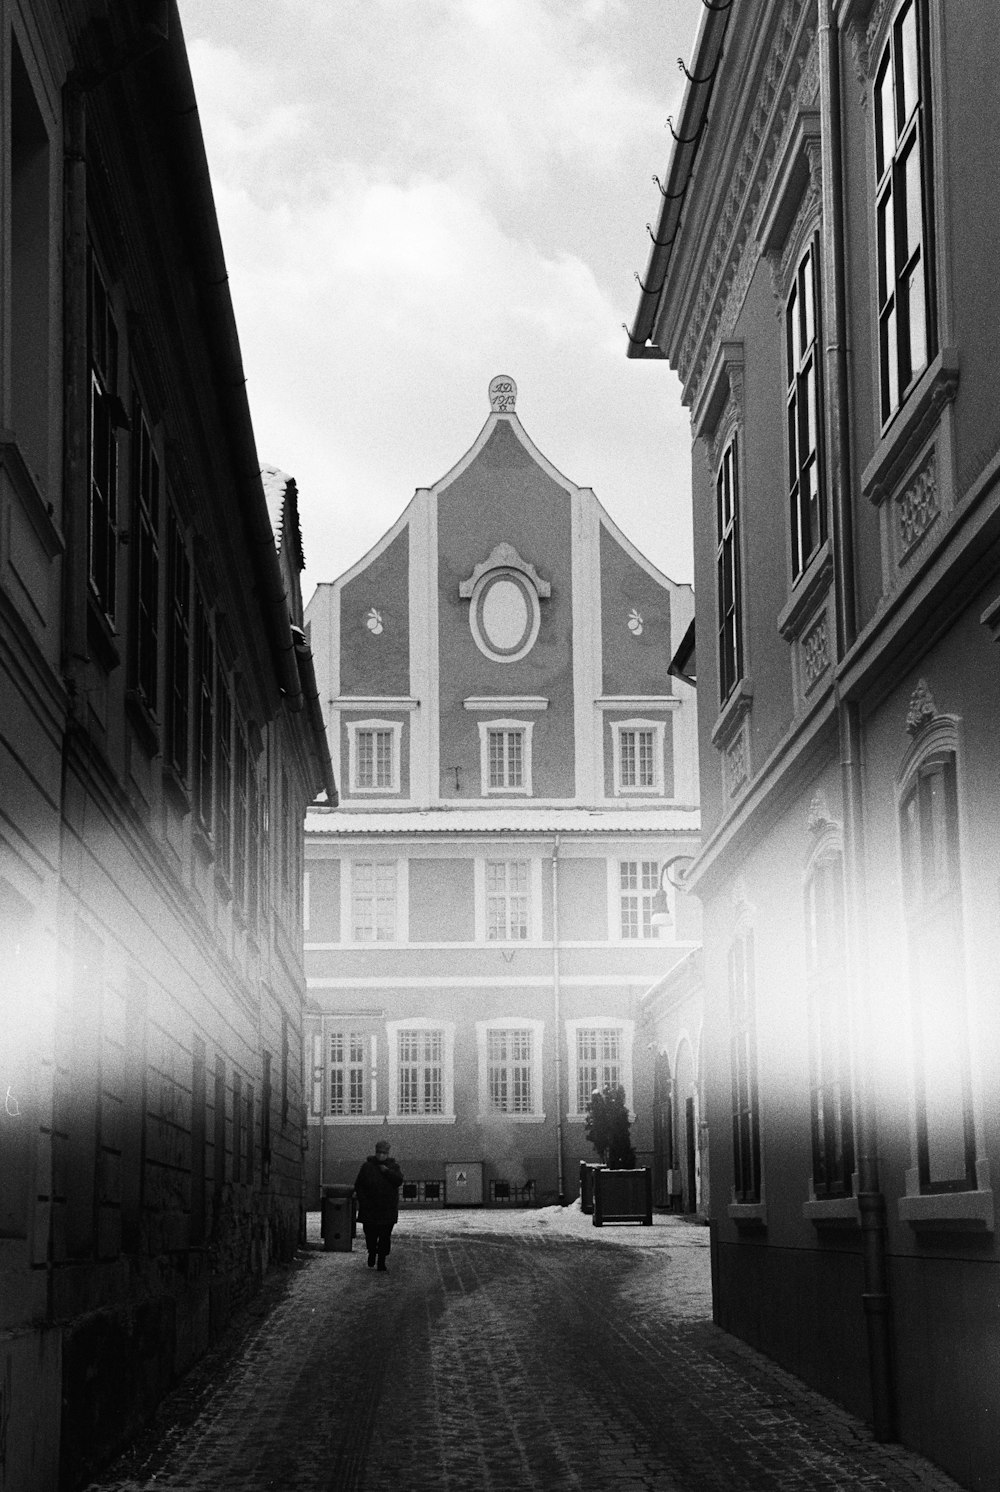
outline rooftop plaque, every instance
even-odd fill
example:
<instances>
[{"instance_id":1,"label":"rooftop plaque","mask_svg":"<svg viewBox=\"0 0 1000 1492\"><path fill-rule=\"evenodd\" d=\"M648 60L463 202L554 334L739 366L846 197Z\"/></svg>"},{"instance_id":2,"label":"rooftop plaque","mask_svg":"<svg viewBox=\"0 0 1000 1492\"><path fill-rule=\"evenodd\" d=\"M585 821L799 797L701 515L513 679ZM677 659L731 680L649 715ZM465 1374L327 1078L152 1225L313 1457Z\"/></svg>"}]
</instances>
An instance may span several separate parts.
<instances>
[{"instance_id":1,"label":"rooftop plaque","mask_svg":"<svg viewBox=\"0 0 1000 1492\"><path fill-rule=\"evenodd\" d=\"M516 384L513 379L506 375L497 375L491 381L489 387L489 397L492 410L496 413L515 413L517 391Z\"/></svg>"}]
</instances>

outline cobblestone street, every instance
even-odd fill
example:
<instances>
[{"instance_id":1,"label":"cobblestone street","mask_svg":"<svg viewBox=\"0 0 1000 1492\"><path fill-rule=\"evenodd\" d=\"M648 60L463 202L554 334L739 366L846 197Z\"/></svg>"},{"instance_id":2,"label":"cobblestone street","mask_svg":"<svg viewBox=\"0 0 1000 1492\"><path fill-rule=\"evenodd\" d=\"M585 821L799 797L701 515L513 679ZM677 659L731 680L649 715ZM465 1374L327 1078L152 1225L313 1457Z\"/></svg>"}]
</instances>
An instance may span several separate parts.
<instances>
[{"instance_id":1,"label":"cobblestone street","mask_svg":"<svg viewBox=\"0 0 1000 1492\"><path fill-rule=\"evenodd\" d=\"M620 1492L735 1492L739 1489L955 1489L955 1484L917 1456L873 1443L867 1428L710 1324L708 1229L673 1218L657 1218L655 1227L595 1228L573 1208L535 1212L409 1214L397 1226L387 1275L368 1270L360 1235L352 1253L302 1252L293 1271L268 1285L264 1296L219 1352L200 1365L166 1404L150 1434L91 1487L94 1492L145 1492L167 1488L196 1492L361 1492L593 1489ZM318 1244L318 1217L310 1216L310 1239Z\"/></svg>"}]
</instances>

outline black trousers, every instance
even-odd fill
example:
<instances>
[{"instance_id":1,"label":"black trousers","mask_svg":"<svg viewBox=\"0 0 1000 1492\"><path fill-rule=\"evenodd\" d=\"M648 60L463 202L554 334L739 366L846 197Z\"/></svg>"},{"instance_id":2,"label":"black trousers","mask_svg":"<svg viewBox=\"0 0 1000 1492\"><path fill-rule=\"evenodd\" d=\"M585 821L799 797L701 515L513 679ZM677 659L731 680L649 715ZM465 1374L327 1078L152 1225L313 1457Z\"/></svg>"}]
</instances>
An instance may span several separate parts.
<instances>
[{"instance_id":1,"label":"black trousers","mask_svg":"<svg viewBox=\"0 0 1000 1492\"><path fill-rule=\"evenodd\" d=\"M391 1250L391 1235L394 1222L369 1223L363 1220L362 1225L366 1243L369 1254L375 1254L380 1262L384 1260Z\"/></svg>"}]
</instances>

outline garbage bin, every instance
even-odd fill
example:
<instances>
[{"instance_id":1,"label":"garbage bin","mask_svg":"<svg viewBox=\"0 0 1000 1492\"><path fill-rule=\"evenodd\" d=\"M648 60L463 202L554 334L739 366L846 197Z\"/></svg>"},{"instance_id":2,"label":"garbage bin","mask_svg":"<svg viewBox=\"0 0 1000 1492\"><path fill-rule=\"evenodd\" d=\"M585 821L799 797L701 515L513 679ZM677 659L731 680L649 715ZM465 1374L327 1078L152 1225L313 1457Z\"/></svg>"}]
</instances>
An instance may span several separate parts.
<instances>
[{"instance_id":1,"label":"garbage bin","mask_svg":"<svg viewBox=\"0 0 1000 1492\"><path fill-rule=\"evenodd\" d=\"M335 1185L325 1187L321 1205L321 1233L325 1251L352 1251L356 1220L356 1204L352 1186Z\"/></svg>"},{"instance_id":2,"label":"garbage bin","mask_svg":"<svg viewBox=\"0 0 1000 1492\"><path fill-rule=\"evenodd\" d=\"M581 1211L588 1215L594 1213L595 1177L597 1172L603 1169L602 1164L583 1161L580 1164L580 1191Z\"/></svg>"}]
</instances>

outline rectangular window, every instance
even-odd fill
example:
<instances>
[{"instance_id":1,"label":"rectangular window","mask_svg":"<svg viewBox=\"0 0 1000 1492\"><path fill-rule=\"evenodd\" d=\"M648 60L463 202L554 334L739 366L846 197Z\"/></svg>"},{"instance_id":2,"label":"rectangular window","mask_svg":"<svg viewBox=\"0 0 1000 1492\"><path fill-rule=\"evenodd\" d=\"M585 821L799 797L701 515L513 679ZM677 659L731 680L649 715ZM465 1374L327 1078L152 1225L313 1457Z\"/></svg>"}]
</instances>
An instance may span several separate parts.
<instances>
[{"instance_id":1,"label":"rectangular window","mask_svg":"<svg viewBox=\"0 0 1000 1492\"><path fill-rule=\"evenodd\" d=\"M490 1108L499 1113L527 1114L533 1112L532 1084L533 1036L531 1029L514 1029L510 1030L490 1030L487 1034L487 1076Z\"/></svg>"},{"instance_id":2,"label":"rectangular window","mask_svg":"<svg viewBox=\"0 0 1000 1492\"><path fill-rule=\"evenodd\" d=\"M281 1071L280 1075L281 1091L281 1123L282 1127L286 1126L289 1115L289 1023L287 1014L283 1012L281 1019Z\"/></svg>"},{"instance_id":3,"label":"rectangular window","mask_svg":"<svg viewBox=\"0 0 1000 1492\"><path fill-rule=\"evenodd\" d=\"M921 1191L963 1190L976 1188L974 1125L972 1112L969 1043L965 1000L956 768L954 752L943 752L922 763L900 807L906 918L915 1033L918 1171Z\"/></svg>"},{"instance_id":4,"label":"rectangular window","mask_svg":"<svg viewBox=\"0 0 1000 1492\"><path fill-rule=\"evenodd\" d=\"M5 329L9 360L9 423L26 464L40 482L41 496L47 497L50 460L50 402L52 302L52 276L58 257L51 252L55 220L50 208L51 152L48 134L17 39L11 36L10 56L9 127L10 194L8 223L9 275L5 305L8 317Z\"/></svg>"},{"instance_id":5,"label":"rectangular window","mask_svg":"<svg viewBox=\"0 0 1000 1492\"><path fill-rule=\"evenodd\" d=\"M246 910L247 890L249 803L249 755L245 729L242 724L237 724L235 732L235 763L233 801L232 864L232 879L234 902L241 912Z\"/></svg>"},{"instance_id":6,"label":"rectangular window","mask_svg":"<svg viewBox=\"0 0 1000 1492\"><path fill-rule=\"evenodd\" d=\"M524 732L520 729L489 729L488 734L488 774L489 787L493 789L518 788L524 786Z\"/></svg>"},{"instance_id":7,"label":"rectangular window","mask_svg":"<svg viewBox=\"0 0 1000 1492\"><path fill-rule=\"evenodd\" d=\"M118 334L106 288L92 253L88 278L88 342L90 363L88 560L91 594L98 608L109 624L114 626L116 615L118 518L118 427L122 421L117 393L118 365Z\"/></svg>"},{"instance_id":8,"label":"rectangular window","mask_svg":"<svg viewBox=\"0 0 1000 1492\"><path fill-rule=\"evenodd\" d=\"M255 1123L254 1090L252 1084L248 1082L246 1090L246 1179L252 1186L255 1178Z\"/></svg>"},{"instance_id":9,"label":"rectangular window","mask_svg":"<svg viewBox=\"0 0 1000 1492\"><path fill-rule=\"evenodd\" d=\"M188 740L191 645L191 570L183 535L174 510L168 506L167 521L168 567L166 725L168 763L182 782L187 780L189 744Z\"/></svg>"},{"instance_id":10,"label":"rectangular window","mask_svg":"<svg viewBox=\"0 0 1000 1492\"><path fill-rule=\"evenodd\" d=\"M444 1034L441 1030L403 1029L398 1032L398 1109L399 1115L416 1114L438 1114L444 1112Z\"/></svg>"},{"instance_id":11,"label":"rectangular window","mask_svg":"<svg viewBox=\"0 0 1000 1492\"><path fill-rule=\"evenodd\" d=\"M355 861L352 870L352 918L353 936L356 941L395 941L397 934L397 867L395 861Z\"/></svg>"},{"instance_id":12,"label":"rectangular window","mask_svg":"<svg viewBox=\"0 0 1000 1492\"><path fill-rule=\"evenodd\" d=\"M932 276L927 66L925 7L921 0L908 0L896 14L876 75L874 121L877 185L876 206L881 416L884 424L894 413L935 352L936 335Z\"/></svg>"},{"instance_id":13,"label":"rectangular window","mask_svg":"<svg viewBox=\"0 0 1000 1492\"><path fill-rule=\"evenodd\" d=\"M845 947L843 872L842 857L838 854L819 861L808 878L805 893L807 999L809 1004L811 1059L811 1117L814 1191L817 1198L850 1195L854 1166L854 1151Z\"/></svg>"},{"instance_id":14,"label":"rectangular window","mask_svg":"<svg viewBox=\"0 0 1000 1492\"><path fill-rule=\"evenodd\" d=\"M261 1132L261 1157L262 1181L266 1184L269 1178L271 1157L271 1127L272 1081L271 1074L272 1058L270 1053L264 1052L262 1060L263 1066L260 1116Z\"/></svg>"},{"instance_id":15,"label":"rectangular window","mask_svg":"<svg viewBox=\"0 0 1000 1492\"><path fill-rule=\"evenodd\" d=\"M718 637L721 703L725 703L735 688L742 675L741 575L740 571L739 542L738 446L735 434L726 448L721 461L716 481L717 546Z\"/></svg>"},{"instance_id":16,"label":"rectangular window","mask_svg":"<svg viewBox=\"0 0 1000 1492\"><path fill-rule=\"evenodd\" d=\"M138 399L133 398L132 462L133 523L130 541L133 554L134 571L132 583L133 616L132 645L132 687L150 715L157 713L158 651L160 470L150 430Z\"/></svg>"},{"instance_id":17,"label":"rectangular window","mask_svg":"<svg viewBox=\"0 0 1000 1492\"><path fill-rule=\"evenodd\" d=\"M230 693L220 671L217 681L216 706L217 723L216 804L215 834L219 868L228 881L232 874L232 799L233 777L232 707Z\"/></svg>"},{"instance_id":18,"label":"rectangular window","mask_svg":"<svg viewBox=\"0 0 1000 1492\"><path fill-rule=\"evenodd\" d=\"M361 1114L366 1112L365 1099L365 1036L360 1032L339 1031L329 1034L329 1113L335 1115Z\"/></svg>"},{"instance_id":19,"label":"rectangular window","mask_svg":"<svg viewBox=\"0 0 1000 1492\"><path fill-rule=\"evenodd\" d=\"M357 731L357 775L356 786L360 788L377 789L392 789L394 781L393 760L393 742L394 732L390 729L366 729Z\"/></svg>"},{"instance_id":20,"label":"rectangular window","mask_svg":"<svg viewBox=\"0 0 1000 1492\"><path fill-rule=\"evenodd\" d=\"M659 889L659 863L654 860L633 861L619 861L621 925L621 935L623 939L636 939L651 938L655 935L652 920L654 899Z\"/></svg>"},{"instance_id":21,"label":"rectangular window","mask_svg":"<svg viewBox=\"0 0 1000 1492\"><path fill-rule=\"evenodd\" d=\"M634 787L650 788L655 786L655 757L654 753L655 733L652 729L623 729L620 733L621 787Z\"/></svg>"},{"instance_id":22,"label":"rectangular window","mask_svg":"<svg viewBox=\"0 0 1000 1492\"><path fill-rule=\"evenodd\" d=\"M752 933L748 931L735 938L730 948L729 960L733 1154L734 1158L734 1200L739 1203L758 1203L761 1199L761 1169L753 947Z\"/></svg>"},{"instance_id":23,"label":"rectangular window","mask_svg":"<svg viewBox=\"0 0 1000 1492\"><path fill-rule=\"evenodd\" d=\"M790 520L793 582L798 580L825 538L825 511L821 488L819 412L821 407L819 392L818 266L816 245L811 245L800 261L786 307L787 427Z\"/></svg>"},{"instance_id":24,"label":"rectangular window","mask_svg":"<svg viewBox=\"0 0 1000 1492\"><path fill-rule=\"evenodd\" d=\"M270 831L269 769L265 759L259 787L259 832L258 836L260 867L260 878L259 882L260 894L260 916L266 922L270 918L271 906L271 867L272 863Z\"/></svg>"},{"instance_id":25,"label":"rectangular window","mask_svg":"<svg viewBox=\"0 0 1000 1492\"><path fill-rule=\"evenodd\" d=\"M197 660L197 716L196 727L198 752L197 809L202 828L208 833L212 831L214 801L215 725L214 687L215 683L215 648L208 615L200 596L196 598Z\"/></svg>"},{"instance_id":26,"label":"rectangular window","mask_svg":"<svg viewBox=\"0 0 1000 1492\"><path fill-rule=\"evenodd\" d=\"M529 915L529 861L487 861L485 868L486 896L486 938L491 941L518 941L528 939Z\"/></svg>"},{"instance_id":27,"label":"rectangular window","mask_svg":"<svg viewBox=\"0 0 1000 1492\"><path fill-rule=\"evenodd\" d=\"M243 1096L241 1075L234 1072L232 1082L232 1178L235 1183L242 1179L243 1134Z\"/></svg>"},{"instance_id":28,"label":"rectangular window","mask_svg":"<svg viewBox=\"0 0 1000 1492\"><path fill-rule=\"evenodd\" d=\"M615 1027L579 1028L576 1040L576 1079L577 1113L584 1113L592 1094L606 1087L617 1088L622 1082L621 1031Z\"/></svg>"}]
</instances>

